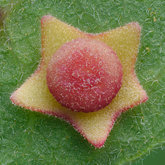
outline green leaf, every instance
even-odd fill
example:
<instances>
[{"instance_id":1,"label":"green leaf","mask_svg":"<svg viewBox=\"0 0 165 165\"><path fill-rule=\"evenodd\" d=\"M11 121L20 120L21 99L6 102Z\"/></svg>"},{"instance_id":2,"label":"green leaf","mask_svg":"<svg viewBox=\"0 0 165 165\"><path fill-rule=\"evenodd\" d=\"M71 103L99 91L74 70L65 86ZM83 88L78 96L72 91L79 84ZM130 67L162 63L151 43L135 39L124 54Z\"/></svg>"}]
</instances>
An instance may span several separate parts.
<instances>
[{"instance_id":1,"label":"green leaf","mask_svg":"<svg viewBox=\"0 0 165 165\"><path fill-rule=\"evenodd\" d=\"M17 0L13 1L7 0L0 0L0 6L6 10L7 15L2 27L0 27L0 122L0 164L37 164L41 165L50 164L66 164L70 165L77 164L114 164L112 165L123 164L136 159L147 153L155 147L160 146L165 144L165 75L165 15L164 10L165 2L162 0L137 0L133 1L125 0L122 1L118 0L93 0L89 1L85 0L44 0ZM96 149L80 136L70 125L63 121L53 117L30 111L24 109L13 105L9 98L11 93L23 83L34 71L37 67L40 60L41 50L41 35L40 20L42 16L49 14L82 30L83 31L95 33L106 31L133 21L137 21L142 27L141 43L136 68L136 72L141 83L146 90L149 96L148 102L130 110L123 114L118 119L106 142L104 147L100 149Z\"/></svg>"}]
</instances>

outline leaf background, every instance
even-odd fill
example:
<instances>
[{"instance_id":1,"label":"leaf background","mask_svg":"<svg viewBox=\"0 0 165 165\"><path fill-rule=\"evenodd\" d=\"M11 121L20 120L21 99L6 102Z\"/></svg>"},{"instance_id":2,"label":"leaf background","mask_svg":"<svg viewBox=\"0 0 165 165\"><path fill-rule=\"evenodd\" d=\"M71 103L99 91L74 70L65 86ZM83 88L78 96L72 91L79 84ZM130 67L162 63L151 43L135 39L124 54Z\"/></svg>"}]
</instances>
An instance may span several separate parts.
<instances>
[{"instance_id":1,"label":"leaf background","mask_svg":"<svg viewBox=\"0 0 165 165\"><path fill-rule=\"evenodd\" d=\"M139 158L147 153L156 147L164 146L165 140L165 58L165 12L164 14L165 1L161 0L135 0L133 1L125 0L46 0L0 0L0 5L6 12L6 17L0 31L0 164L61 164L66 164L70 165L77 164L108 164L117 165L124 164ZM142 104L122 114L118 119L106 142L104 147L100 149L96 149L85 140L68 124L63 121L53 117L30 111L24 109L13 105L9 98L11 93L23 83L36 69L40 60L41 52L41 45L40 20L42 16L47 14L51 14L59 19L80 29L80 30L92 33L98 33L121 26L133 21L137 21L142 26L141 43L136 68L136 72L141 83L149 96L149 100L144 104Z\"/></svg>"}]
</instances>

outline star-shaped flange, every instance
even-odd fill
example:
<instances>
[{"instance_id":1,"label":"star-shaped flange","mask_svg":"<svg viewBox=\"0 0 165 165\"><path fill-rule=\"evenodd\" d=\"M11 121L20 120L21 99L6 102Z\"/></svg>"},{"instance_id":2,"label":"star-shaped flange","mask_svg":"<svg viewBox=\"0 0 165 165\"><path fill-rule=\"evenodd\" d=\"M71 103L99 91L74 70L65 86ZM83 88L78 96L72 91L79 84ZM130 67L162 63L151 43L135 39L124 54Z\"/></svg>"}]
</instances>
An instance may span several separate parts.
<instances>
[{"instance_id":1,"label":"star-shaped flange","mask_svg":"<svg viewBox=\"0 0 165 165\"><path fill-rule=\"evenodd\" d=\"M138 53L138 48L140 40L140 35L141 29L138 23L133 22L121 27L105 32L98 34L91 34L83 32L59 20L52 16L44 16L41 20L42 46L42 58L39 66L37 70L24 82L22 86L15 91L11 96L11 101L15 104L30 110L52 115L65 120L69 123L88 140L88 142L95 146L97 149L103 146L113 126L116 119L122 112L139 104L146 101L148 98L146 93L143 89L138 80L136 76L134 68L135 68L136 57ZM49 62L51 58L58 49L64 44L78 38L90 38L96 40L102 41L113 49L116 53L119 58L123 68L123 76L122 85L118 93L111 103L103 109L96 112L91 112L87 113L71 111L59 104L52 95L49 91L46 81L46 70Z\"/></svg>"}]
</instances>

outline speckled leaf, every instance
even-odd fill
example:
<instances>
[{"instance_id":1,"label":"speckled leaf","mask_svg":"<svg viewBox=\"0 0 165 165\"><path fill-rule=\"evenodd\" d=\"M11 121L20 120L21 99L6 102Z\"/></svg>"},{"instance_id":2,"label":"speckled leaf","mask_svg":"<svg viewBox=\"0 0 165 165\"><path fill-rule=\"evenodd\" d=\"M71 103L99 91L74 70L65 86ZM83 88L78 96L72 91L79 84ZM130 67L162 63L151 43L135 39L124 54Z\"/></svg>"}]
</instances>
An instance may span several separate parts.
<instances>
[{"instance_id":1,"label":"speckled leaf","mask_svg":"<svg viewBox=\"0 0 165 165\"><path fill-rule=\"evenodd\" d=\"M165 17L164 10L165 2L161 0L155 1L154 0L142 1L136 0L133 2L127 0L123 1L95 0L87 1L81 0L77 1L69 0L47 0L43 1L39 0L19 0L12 1L0 0L0 11L5 11L6 18L4 22L0 17L0 86L0 164L67 164L105 164L123 164L138 158L151 150L155 146L160 146L164 144L165 140L165 93L165 73L165 27ZM137 75L141 83L146 90L149 96L148 102L130 110L122 115L117 121L103 148L97 149L90 145L68 124L58 119L35 112L31 112L15 106L11 102L9 98L11 93L23 83L34 71L37 67L40 60L41 46L40 20L42 16L49 14L86 32L96 33L106 31L126 24L133 21L137 21L142 27L141 43L136 68Z\"/></svg>"}]
</instances>

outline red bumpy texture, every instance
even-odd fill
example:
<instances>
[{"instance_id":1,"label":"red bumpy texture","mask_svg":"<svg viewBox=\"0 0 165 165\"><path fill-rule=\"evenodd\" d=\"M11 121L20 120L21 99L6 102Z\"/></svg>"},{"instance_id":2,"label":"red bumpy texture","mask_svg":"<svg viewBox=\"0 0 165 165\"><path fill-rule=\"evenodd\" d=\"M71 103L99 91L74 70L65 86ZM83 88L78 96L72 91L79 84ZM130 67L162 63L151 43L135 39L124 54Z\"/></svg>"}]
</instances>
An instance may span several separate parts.
<instances>
[{"instance_id":1,"label":"red bumpy texture","mask_svg":"<svg viewBox=\"0 0 165 165\"><path fill-rule=\"evenodd\" d=\"M50 61L47 70L47 84L50 91L57 101L66 107L74 111L83 112L91 112L99 110L103 108L109 104L116 95L121 87L122 81L122 66L115 52L108 46L100 41L89 39L77 39L63 45L54 55Z\"/></svg>"}]
</instances>

